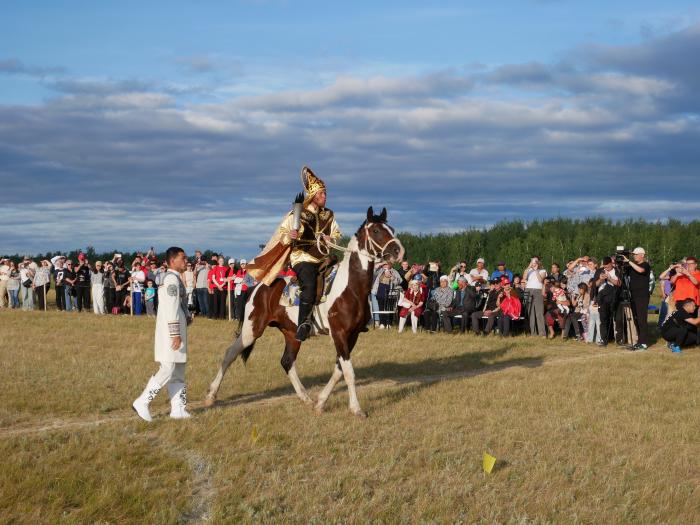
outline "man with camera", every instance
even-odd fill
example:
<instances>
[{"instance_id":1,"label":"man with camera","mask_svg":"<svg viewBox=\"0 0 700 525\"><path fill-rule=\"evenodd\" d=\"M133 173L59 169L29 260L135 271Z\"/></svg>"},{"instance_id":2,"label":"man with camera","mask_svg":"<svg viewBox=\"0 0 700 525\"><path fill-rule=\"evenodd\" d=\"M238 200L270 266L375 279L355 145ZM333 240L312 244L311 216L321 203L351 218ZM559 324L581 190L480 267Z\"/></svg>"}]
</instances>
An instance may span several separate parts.
<instances>
[{"instance_id":1,"label":"man with camera","mask_svg":"<svg viewBox=\"0 0 700 525\"><path fill-rule=\"evenodd\" d=\"M488 292L483 310L478 310L471 314L472 329L475 335L489 335L493 328L499 313L498 306L498 301L502 288L500 278L490 281L491 286ZM480 324L482 317L487 319L483 333L480 329Z\"/></svg>"},{"instance_id":2,"label":"man with camera","mask_svg":"<svg viewBox=\"0 0 700 525\"><path fill-rule=\"evenodd\" d=\"M612 258L607 256L602 259L602 266L594 273L591 298L595 306L597 305L600 317L601 329L600 339L597 346L607 346L610 334L611 326L614 316L614 305L616 301L619 287L621 286L621 280L613 263Z\"/></svg>"},{"instance_id":3,"label":"man with camera","mask_svg":"<svg viewBox=\"0 0 700 525\"><path fill-rule=\"evenodd\" d=\"M648 333L647 318L650 295L650 286L649 281L651 272L651 268L649 264L645 259L645 250L641 247L637 247L631 252L632 261L623 253L619 255L624 264L629 266L630 270L628 274L629 280L630 304L632 310L634 321L638 336L637 342L632 347L633 350L646 350L648 347Z\"/></svg>"}]
</instances>

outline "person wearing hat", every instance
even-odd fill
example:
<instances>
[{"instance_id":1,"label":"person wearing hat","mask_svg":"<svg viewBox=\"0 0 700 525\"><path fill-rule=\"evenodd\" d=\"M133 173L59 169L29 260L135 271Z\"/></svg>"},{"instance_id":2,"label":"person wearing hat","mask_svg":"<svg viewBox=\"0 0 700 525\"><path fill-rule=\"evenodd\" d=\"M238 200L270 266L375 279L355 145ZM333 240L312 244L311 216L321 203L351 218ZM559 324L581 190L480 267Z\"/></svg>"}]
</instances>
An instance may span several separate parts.
<instances>
[{"instance_id":1,"label":"person wearing hat","mask_svg":"<svg viewBox=\"0 0 700 525\"><path fill-rule=\"evenodd\" d=\"M500 280L502 286L502 290L498 297L496 310L497 314L497 326L501 337L509 337L512 322L517 321L520 317L522 305L519 296L512 287L511 281L506 277L502 277Z\"/></svg>"},{"instance_id":2,"label":"person wearing hat","mask_svg":"<svg viewBox=\"0 0 700 525\"><path fill-rule=\"evenodd\" d=\"M300 299L296 339L303 342L310 335L312 326L311 317L317 297L317 281L321 265L328 261L330 250L319 245L329 242L337 242L341 233L332 210L326 208L326 184L306 166L301 170L301 178L306 194L303 201L299 225L295 224L295 211L288 213L261 254L248 264L248 272L257 280L269 285L274 281L289 259L300 285Z\"/></svg>"},{"instance_id":3,"label":"person wearing hat","mask_svg":"<svg viewBox=\"0 0 700 525\"><path fill-rule=\"evenodd\" d=\"M504 275L512 284L513 280L513 273L506 268L506 264L503 260L496 263L497 269L493 271L491 275L491 279L501 279Z\"/></svg>"},{"instance_id":4,"label":"person wearing hat","mask_svg":"<svg viewBox=\"0 0 700 525\"><path fill-rule=\"evenodd\" d=\"M93 310L94 314L103 315L106 313L105 304L105 274L103 270L103 265L102 261L96 261L90 277L91 289L91 295Z\"/></svg>"},{"instance_id":5,"label":"person wearing hat","mask_svg":"<svg viewBox=\"0 0 700 525\"><path fill-rule=\"evenodd\" d=\"M469 285L474 286L478 283L483 285L489 281L489 274L485 267L485 260L481 257L476 260L476 267L471 270L468 275Z\"/></svg>"},{"instance_id":6,"label":"person wearing hat","mask_svg":"<svg viewBox=\"0 0 700 525\"><path fill-rule=\"evenodd\" d=\"M646 350L648 347L648 328L647 321L648 309L650 298L650 281L651 269L650 265L646 260L646 254L644 248L638 247L631 252L632 260L628 259L626 256L622 255L623 260L628 263L632 271L629 272L629 288L631 296L631 304L635 326L637 329L638 338L637 343L633 345L633 350Z\"/></svg>"}]
</instances>

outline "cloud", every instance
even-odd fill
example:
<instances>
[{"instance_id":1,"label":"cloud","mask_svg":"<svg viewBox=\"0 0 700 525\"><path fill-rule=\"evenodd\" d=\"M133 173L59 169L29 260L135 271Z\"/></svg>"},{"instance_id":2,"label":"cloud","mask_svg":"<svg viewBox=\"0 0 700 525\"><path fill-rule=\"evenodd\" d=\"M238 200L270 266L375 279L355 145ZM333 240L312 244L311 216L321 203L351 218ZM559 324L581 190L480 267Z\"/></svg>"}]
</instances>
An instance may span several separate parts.
<instances>
[{"instance_id":1,"label":"cloud","mask_svg":"<svg viewBox=\"0 0 700 525\"><path fill-rule=\"evenodd\" d=\"M493 68L455 68L403 76L343 74L320 86L286 89L205 102L193 101L165 83L142 80L63 77L49 80L57 95L36 106L0 106L0 172L5 188L0 219L8 233L2 236L0 252L33 251L71 247L77 243L125 249L175 241L191 249L210 247L248 258L265 241L299 189L299 168L307 163L329 184L329 205L336 210L346 233L357 229L369 205L388 208L390 222L400 230L421 231L456 230L493 224L500 220L599 214L614 217L697 218L700 214L693 195L700 158L700 120L697 115L696 72L662 63L676 49L694 49L697 31L691 28L634 46L590 46L572 51L559 63L504 64ZM699 58L685 54L689 66Z\"/></svg>"},{"instance_id":2,"label":"cloud","mask_svg":"<svg viewBox=\"0 0 700 525\"><path fill-rule=\"evenodd\" d=\"M55 74L61 74L65 72L65 69L60 67L43 67L31 65L28 65L17 59L13 58L7 58L5 59L0 59L0 74L15 75L25 75L33 77L42 77Z\"/></svg>"}]
</instances>

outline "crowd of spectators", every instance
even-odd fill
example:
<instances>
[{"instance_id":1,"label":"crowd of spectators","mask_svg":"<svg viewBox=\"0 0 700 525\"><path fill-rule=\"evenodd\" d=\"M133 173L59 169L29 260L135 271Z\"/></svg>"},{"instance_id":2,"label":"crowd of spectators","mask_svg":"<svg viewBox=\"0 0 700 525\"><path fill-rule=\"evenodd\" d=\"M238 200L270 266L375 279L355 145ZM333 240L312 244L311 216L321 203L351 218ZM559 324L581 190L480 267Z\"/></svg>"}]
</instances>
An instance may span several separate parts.
<instances>
[{"instance_id":1,"label":"crowd of spectators","mask_svg":"<svg viewBox=\"0 0 700 525\"><path fill-rule=\"evenodd\" d=\"M439 260L422 265L403 261L395 268L387 263L375 269L370 298L373 321L378 329L396 326L401 333L409 323L412 332L469 332L483 336L496 333L505 338L517 331L548 338L560 337L604 346L613 341L642 351L649 345L647 318L650 297L656 281L643 249L639 247L627 256L597 258L586 256L569 261L563 267L554 262L546 269L536 255L521 272L515 272L501 259L490 273L483 258L478 258L471 269L465 260L444 271ZM55 292L55 309L67 312L91 311L98 315L121 314L154 316L158 308L157 290L166 267L152 250L137 254L128 267L119 252L107 261L91 261L81 252L74 261L62 256L36 262L27 256L18 264L8 259L0 260L0 308L48 309L47 294L53 285ZM257 283L247 271L247 261L214 255L207 259L197 250L182 276L187 293L188 306L194 314L211 319L241 319L248 296ZM698 342L700 272L695 257L687 257L668 267L659 277L662 299L659 311L659 332L674 352ZM283 274L293 282L293 271Z\"/></svg>"},{"instance_id":2,"label":"crowd of spectators","mask_svg":"<svg viewBox=\"0 0 700 525\"><path fill-rule=\"evenodd\" d=\"M89 261L85 254L79 252L76 262L60 255L48 260L34 261L27 256L18 264L8 259L0 260L0 307L45 310L49 308L46 298L53 285L55 292L55 304L51 308L66 312L78 312L91 311L97 315L120 314L156 316L158 299L157 291L164 273L167 269L164 262L158 262L152 248L148 253L138 253L128 267L121 254L115 253L110 261ZM197 251L182 276L187 293L188 306L195 314L212 319L240 319L249 293L256 283L246 270L247 261L243 259L238 261L215 255L208 260L203 259L201 251Z\"/></svg>"},{"instance_id":3,"label":"crowd of spectators","mask_svg":"<svg viewBox=\"0 0 700 525\"><path fill-rule=\"evenodd\" d=\"M478 258L471 270L465 260L444 272L439 261L431 261L424 265L402 262L398 270L385 263L375 273L371 299L374 325L380 329L385 329L397 324L401 333L410 318L413 333L423 329L432 333L439 331L464 333L468 331L481 336L497 333L503 337L512 336L514 329L550 339L558 337L604 346L611 342L637 350L646 350L649 344L648 313L650 300L656 281L643 248L639 247L629 254L599 259L587 256L568 261L564 267L555 262L547 269L536 255L520 273L513 272L503 260L496 261L494 271L488 272L484 258ZM659 328L670 349L677 353L681 347L697 344L697 336L700 278L695 257L688 257L671 266L658 277L662 287L662 302L659 312Z\"/></svg>"}]
</instances>

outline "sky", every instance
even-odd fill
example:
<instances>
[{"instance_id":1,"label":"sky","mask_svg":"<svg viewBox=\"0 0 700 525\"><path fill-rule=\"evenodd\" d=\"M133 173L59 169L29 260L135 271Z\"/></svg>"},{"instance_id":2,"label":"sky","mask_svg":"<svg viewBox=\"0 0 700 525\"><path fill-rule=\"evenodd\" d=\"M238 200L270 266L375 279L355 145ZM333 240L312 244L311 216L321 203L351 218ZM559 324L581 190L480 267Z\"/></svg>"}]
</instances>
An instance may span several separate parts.
<instances>
[{"instance_id":1,"label":"sky","mask_svg":"<svg viewBox=\"0 0 700 525\"><path fill-rule=\"evenodd\" d=\"M345 233L352 234L364 219L368 207L387 208L389 223L400 231L431 233L487 227L504 220L596 217L699 220L700 147L700 6L695 2L521 0L487 5L483 2L387 2L233 1L103 2L66 0L5 3L0 29L0 254L45 252L94 246L98 251L158 248L212 249L236 257L252 257L269 238L301 187L299 172L307 164L328 186L328 201Z\"/></svg>"}]
</instances>

